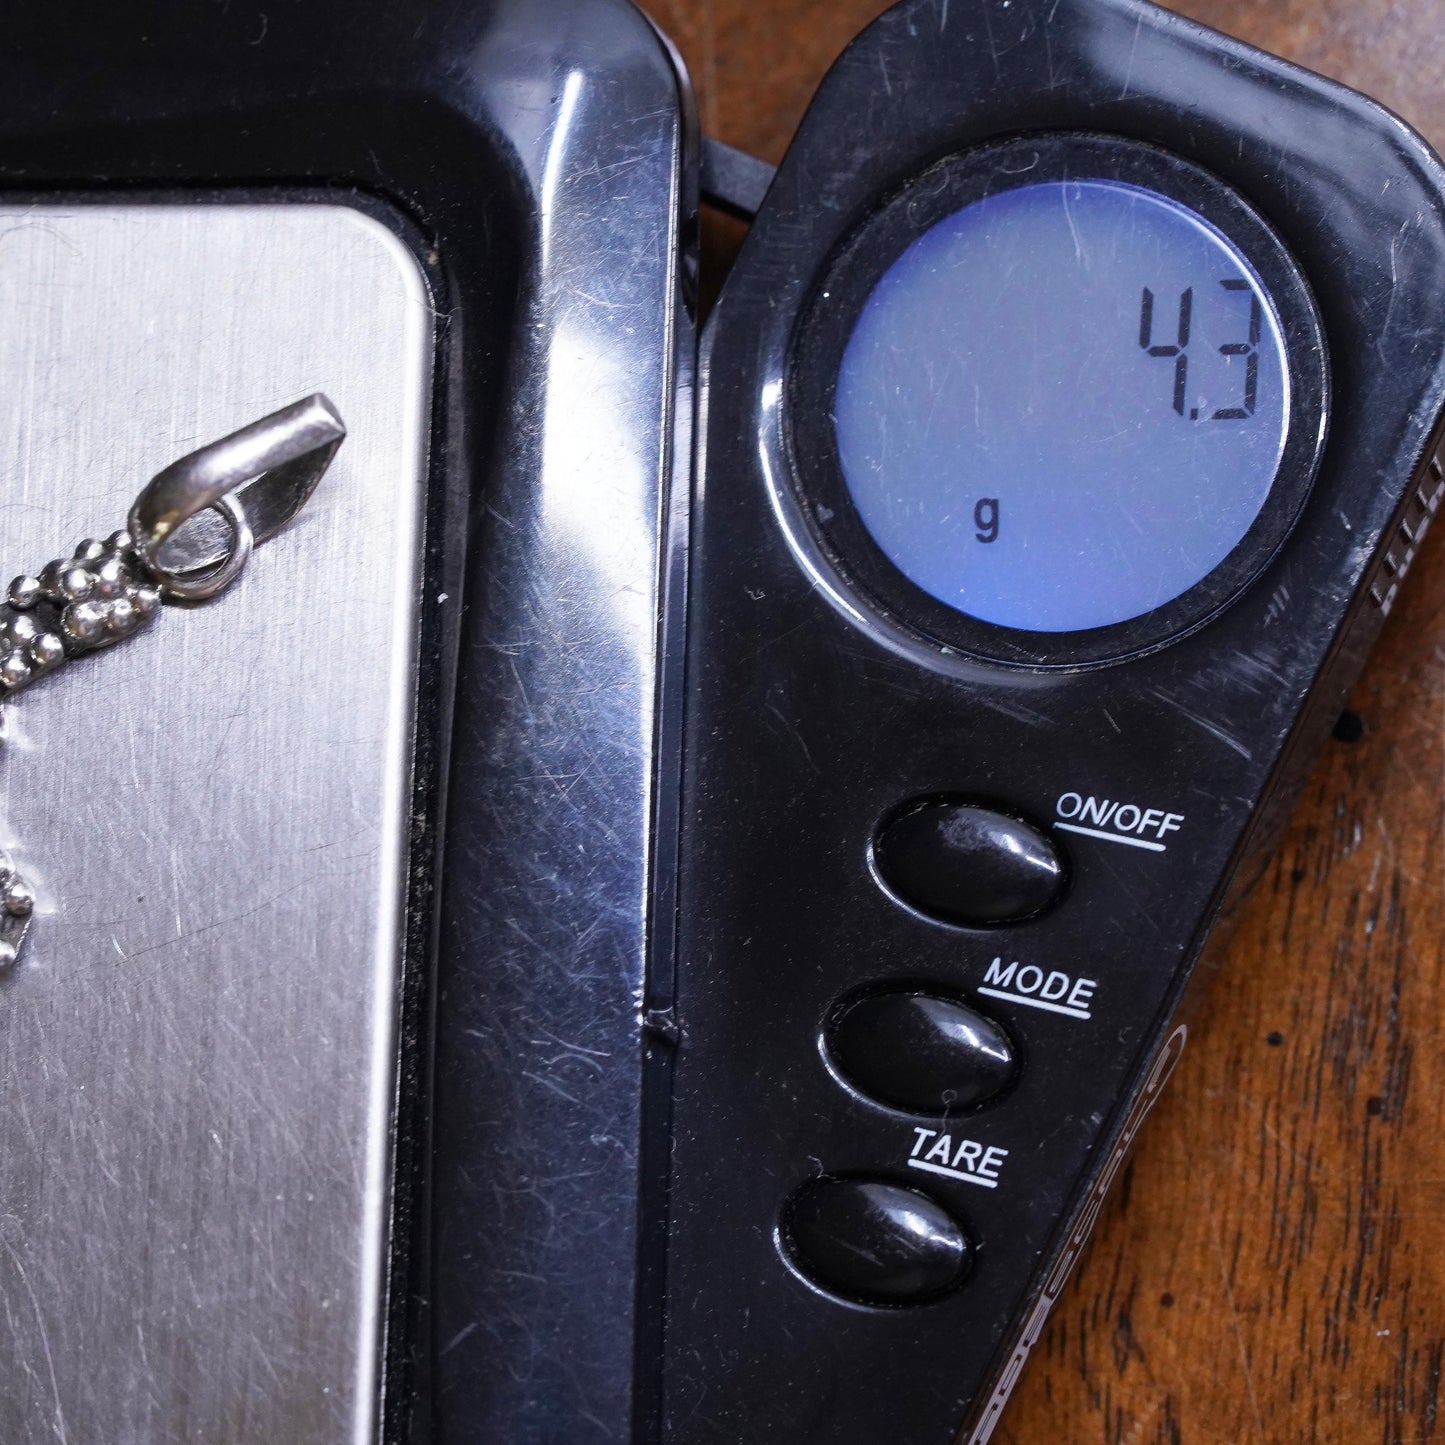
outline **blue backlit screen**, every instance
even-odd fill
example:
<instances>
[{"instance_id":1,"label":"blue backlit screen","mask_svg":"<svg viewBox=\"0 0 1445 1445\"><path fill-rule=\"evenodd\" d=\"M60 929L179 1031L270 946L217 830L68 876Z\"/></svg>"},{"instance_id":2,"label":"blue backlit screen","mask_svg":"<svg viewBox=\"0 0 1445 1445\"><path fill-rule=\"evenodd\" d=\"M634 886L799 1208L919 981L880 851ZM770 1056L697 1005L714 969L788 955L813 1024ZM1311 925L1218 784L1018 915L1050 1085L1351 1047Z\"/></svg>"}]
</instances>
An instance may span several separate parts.
<instances>
[{"instance_id":1,"label":"blue backlit screen","mask_svg":"<svg viewBox=\"0 0 1445 1445\"><path fill-rule=\"evenodd\" d=\"M1290 415L1289 372L1278 318L1265 288L1242 254L1205 220L1173 199L1120 181L1073 180L1026 184L969 204L922 234L886 271L865 303L842 357L834 400L839 461L853 505L882 553L915 585L963 614L1004 627L1056 634L1123 623L1174 600L1208 575L1240 542L1263 507L1279 466Z\"/></svg>"}]
</instances>

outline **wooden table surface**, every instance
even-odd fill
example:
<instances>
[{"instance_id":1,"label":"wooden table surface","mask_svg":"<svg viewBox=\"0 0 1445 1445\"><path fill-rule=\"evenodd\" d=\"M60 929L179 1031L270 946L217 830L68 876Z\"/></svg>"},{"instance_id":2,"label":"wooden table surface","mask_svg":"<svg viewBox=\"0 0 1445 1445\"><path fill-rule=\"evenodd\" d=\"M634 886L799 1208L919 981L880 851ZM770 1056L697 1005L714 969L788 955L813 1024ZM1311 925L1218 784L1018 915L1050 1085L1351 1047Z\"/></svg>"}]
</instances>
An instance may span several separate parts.
<instances>
[{"instance_id":1,"label":"wooden table surface","mask_svg":"<svg viewBox=\"0 0 1445 1445\"><path fill-rule=\"evenodd\" d=\"M1445 1328L1445 971L1442 967L1442 805L1445 789L1445 540L1428 543L1351 702L1365 726L1357 742L1332 741L1318 764L1275 862L1230 945L1202 1024L1136 1151L994 1437L998 1445L1192 1445L1196 1442L1445 1442L1440 1400ZM692 71L707 132L776 162L822 74L851 35L884 7L875 0L650 0L653 15L678 43ZM1176 9L1374 95L1445 150L1445 0L1181 0ZM714 221L704 255L714 268L725 262L741 228Z\"/></svg>"}]
</instances>

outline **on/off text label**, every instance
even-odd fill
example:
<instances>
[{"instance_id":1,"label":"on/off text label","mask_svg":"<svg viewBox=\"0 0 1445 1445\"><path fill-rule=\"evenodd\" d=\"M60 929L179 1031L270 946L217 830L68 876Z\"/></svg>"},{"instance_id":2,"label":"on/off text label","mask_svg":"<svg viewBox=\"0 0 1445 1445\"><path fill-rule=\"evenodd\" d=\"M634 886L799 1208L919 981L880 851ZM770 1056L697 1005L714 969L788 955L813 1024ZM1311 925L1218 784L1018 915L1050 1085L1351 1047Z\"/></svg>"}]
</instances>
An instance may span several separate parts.
<instances>
[{"instance_id":1,"label":"on/off text label","mask_svg":"<svg viewBox=\"0 0 1445 1445\"><path fill-rule=\"evenodd\" d=\"M1057 827L1064 830L1155 852L1167 852L1167 843L1163 841L1169 834L1180 831L1185 821L1185 815L1152 807L1146 807L1068 790L1057 799L1055 810Z\"/></svg>"}]
</instances>

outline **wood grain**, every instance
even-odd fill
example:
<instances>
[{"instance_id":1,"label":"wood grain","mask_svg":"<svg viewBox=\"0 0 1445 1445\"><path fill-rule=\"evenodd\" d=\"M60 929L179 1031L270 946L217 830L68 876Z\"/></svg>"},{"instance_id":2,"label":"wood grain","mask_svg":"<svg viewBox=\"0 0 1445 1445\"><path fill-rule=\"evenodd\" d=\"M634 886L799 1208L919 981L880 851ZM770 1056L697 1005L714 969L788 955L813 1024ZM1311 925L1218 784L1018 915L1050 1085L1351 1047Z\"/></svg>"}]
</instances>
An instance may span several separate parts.
<instances>
[{"instance_id":1,"label":"wood grain","mask_svg":"<svg viewBox=\"0 0 1445 1445\"><path fill-rule=\"evenodd\" d=\"M1151 1121L996 1435L997 1445L1192 1445L1196 1442L1425 1442L1437 1439L1445 1338L1445 953L1441 948L1445 893L1445 545L1428 544L1352 701L1365 726L1357 742L1332 741L1317 767L1274 864L1230 946L1199 1031ZM883 7L874 0L653 0L653 15L678 42L692 70L707 132L775 161L821 76L845 41ZM1445 147L1445 7L1440 0L1188 0L1175 8L1374 95ZM716 272L737 244L738 227L713 223L705 257Z\"/></svg>"}]
</instances>

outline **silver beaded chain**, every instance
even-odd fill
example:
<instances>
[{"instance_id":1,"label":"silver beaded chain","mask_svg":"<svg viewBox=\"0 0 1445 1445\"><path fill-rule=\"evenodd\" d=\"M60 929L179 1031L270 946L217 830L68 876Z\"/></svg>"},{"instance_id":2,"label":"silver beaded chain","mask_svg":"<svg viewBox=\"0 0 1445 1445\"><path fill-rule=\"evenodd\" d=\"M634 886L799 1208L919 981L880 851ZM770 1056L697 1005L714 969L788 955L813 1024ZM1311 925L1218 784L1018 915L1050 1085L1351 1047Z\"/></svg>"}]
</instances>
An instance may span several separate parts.
<instances>
[{"instance_id":1,"label":"silver beaded chain","mask_svg":"<svg viewBox=\"0 0 1445 1445\"><path fill-rule=\"evenodd\" d=\"M155 620L165 602L201 602L217 595L241 575L254 547L279 531L305 504L347 433L343 421L327 398L319 393L271 414L183 458L158 473L136 499L126 528L103 541L84 539L69 557L53 560L37 574L15 578L0 609L0 728L7 699L72 659L132 637ZM0 976L10 971L21 957L36 907L36 895L5 852L0 849ZM213 529L186 529L186 524L208 509L223 517L230 535L217 547Z\"/></svg>"}]
</instances>

